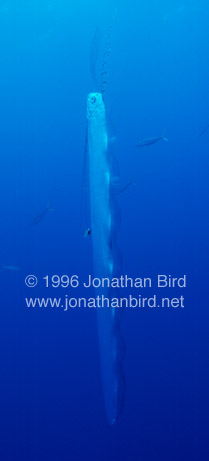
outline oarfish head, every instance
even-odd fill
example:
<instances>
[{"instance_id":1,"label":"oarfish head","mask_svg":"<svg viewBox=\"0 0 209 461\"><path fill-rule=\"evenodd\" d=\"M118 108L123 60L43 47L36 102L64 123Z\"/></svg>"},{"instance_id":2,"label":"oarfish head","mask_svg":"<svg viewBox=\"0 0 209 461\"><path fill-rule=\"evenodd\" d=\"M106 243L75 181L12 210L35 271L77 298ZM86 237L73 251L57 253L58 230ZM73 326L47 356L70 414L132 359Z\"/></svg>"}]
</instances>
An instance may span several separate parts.
<instances>
[{"instance_id":1,"label":"oarfish head","mask_svg":"<svg viewBox=\"0 0 209 461\"><path fill-rule=\"evenodd\" d=\"M87 118L89 119L93 117L99 111L104 108L104 104L103 100L102 95L101 93L91 93L88 95L87 102Z\"/></svg>"}]
</instances>

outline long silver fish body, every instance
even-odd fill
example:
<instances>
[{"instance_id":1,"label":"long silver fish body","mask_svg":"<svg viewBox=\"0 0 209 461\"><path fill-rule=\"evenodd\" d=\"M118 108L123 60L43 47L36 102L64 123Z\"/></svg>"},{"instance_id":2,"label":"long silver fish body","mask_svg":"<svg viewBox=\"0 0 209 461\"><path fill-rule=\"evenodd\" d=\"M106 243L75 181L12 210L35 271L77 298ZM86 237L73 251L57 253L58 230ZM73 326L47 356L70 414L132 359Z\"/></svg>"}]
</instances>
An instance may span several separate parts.
<instances>
[{"instance_id":1,"label":"long silver fish body","mask_svg":"<svg viewBox=\"0 0 209 461\"><path fill-rule=\"evenodd\" d=\"M100 278L106 277L110 279L114 276L114 269L116 265L114 247L114 206L111 194L111 175L110 160L108 150L108 141L105 106L101 93L89 93L87 103L88 138L89 178L91 225L91 230L93 253L94 276ZM105 405L107 417L110 424L114 424L123 408L125 391L125 382L123 373L124 343L120 331L120 325L121 309L108 307L97 308L98 332L100 353L101 371ZM109 287L96 288L96 295L105 297L111 299L112 294Z\"/></svg>"}]
</instances>

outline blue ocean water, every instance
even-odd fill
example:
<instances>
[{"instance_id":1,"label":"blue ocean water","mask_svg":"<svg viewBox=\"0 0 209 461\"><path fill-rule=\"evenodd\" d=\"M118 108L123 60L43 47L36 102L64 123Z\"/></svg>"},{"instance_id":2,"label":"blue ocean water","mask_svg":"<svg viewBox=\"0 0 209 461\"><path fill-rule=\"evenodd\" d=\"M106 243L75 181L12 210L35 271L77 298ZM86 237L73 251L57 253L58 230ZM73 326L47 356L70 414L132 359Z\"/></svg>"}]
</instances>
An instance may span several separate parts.
<instances>
[{"instance_id":1,"label":"blue ocean water","mask_svg":"<svg viewBox=\"0 0 209 461\"><path fill-rule=\"evenodd\" d=\"M184 460L205 461L209 460L209 397L208 278L209 274L208 219L208 157L209 131L197 136L209 122L209 103L208 80L209 6L206 0L190 0L113 2L109 0L102 4L94 0L71 2L64 0L0 0L1 69L0 138L1 167L0 174L1 216L0 263L7 267L0 270L1 304L1 436L0 451L2 460L34 461L38 460L145 461ZM83 238L81 199L86 126L86 101L88 93L95 90L90 70L89 59L95 28L99 27L106 37L112 23L112 28L108 61L107 101L114 138L114 150L119 165L121 186L132 180L133 185L117 197L121 218L118 241L123 258L123 273L131 277L151 277L155 281L158 274L169 274L175 277L187 276L187 287L163 291L164 296L178 297L183 293L185 300L185 308L153 309L128 309L124 312L121 328L126 344L124 369L126 378L126 398L124 410L116 424L111 426L107 423L103 399L98 346L96 309L73 309L27 308L25 298L30 296L43 297L65 296L64 288L46 288L43 278L47 275L77 274L81 280L93 273L91 238ZM135 147L141 139L164 135L169 139L141 149ZM23 281L28 274L35 274L39 282L36 288L28 288ZM155 292L162 297L162 288L142 289L142 295L148 297ZM35 225L30 225L43 210L47 214ZM85 296L81 286L75 295ZM74 297L74 288L66 292Z\"/></svg>"}]
</instances>

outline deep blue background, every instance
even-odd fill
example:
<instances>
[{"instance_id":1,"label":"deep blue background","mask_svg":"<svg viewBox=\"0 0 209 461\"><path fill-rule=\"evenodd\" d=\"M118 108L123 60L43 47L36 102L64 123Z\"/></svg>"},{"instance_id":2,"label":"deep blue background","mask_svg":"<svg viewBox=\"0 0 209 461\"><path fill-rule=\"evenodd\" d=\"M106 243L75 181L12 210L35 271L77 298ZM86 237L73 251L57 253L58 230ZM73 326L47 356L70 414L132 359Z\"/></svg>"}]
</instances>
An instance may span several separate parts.
<instances>
[{"instance_id":1,"label":"deep blue background","mask_svg":"<svg viewBox=\"0 0 209 461\"><path fill-rule=\"evenodd\" d=\"M209 390L208 279L209 275L208 162L209 131L199 139L196 134L209 122L209 65L208 56L209 34L209 8L207 0L187 1L172 0L117 2L37 0L0 1L0 93L0 195L1 199L0 264L19 266L20 272L0 271L1 305L0 343L1 347L0 448L2 460L40 461L45 460L155 461L174 460L207 461L209 457ZM89 68L89 56L94 30L99 25L106 34L114 16L115 5L119 9L113 25L109 68L108 99L116 139L114 148L120 165L121 185L133 179L135 185L118 197L122 218L119 240L124 262L123 273L134 276L155 276L160 273L176 276L187 274L188 286L185 292L185 308L173 310L128 310L123 317L122 329L126 342L125 372L127 385L125 409L117 424L111 428L106 422L101 385L97 337L96 310L53 311L27 309L24 302L25 295L55 296L54 290L46 290L41 283L34 291L24 288L24 277L31 272L40 278L48 274L75 273L85 278L92 270L91 239L84 239L81 224L81 188L86 122L86 99L88 92L94 90ZM143 138L160 135L165 132L170 142L136 150L135 144ZM49 204L53 209L37 227L30 227L31 220ZM179 296L180 290L172 290L172 296Z\"/></svg>"}]
</instances>

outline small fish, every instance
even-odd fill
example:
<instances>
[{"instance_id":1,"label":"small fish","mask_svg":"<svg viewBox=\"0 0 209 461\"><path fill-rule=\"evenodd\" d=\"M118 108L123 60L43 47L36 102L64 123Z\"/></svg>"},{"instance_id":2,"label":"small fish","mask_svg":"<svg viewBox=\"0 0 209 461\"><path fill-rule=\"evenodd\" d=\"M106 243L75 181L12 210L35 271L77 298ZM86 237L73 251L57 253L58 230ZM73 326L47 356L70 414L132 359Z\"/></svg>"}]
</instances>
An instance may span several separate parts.
<instances>
[{"instance_id":1,"label":"small fish","mask_svg":"<svg viewBox=\"0 0 209 461\"><path fill-rule=\"evenodd\" d=\"M134 181L129 181L129 182L122 186L115 189L114 192L115 195L118 195L127 190L130 186L134 185L134 186L136 185Z\"/></svg>"},{"instance_id":2,"label":"small fish","mask_svg":"<svg viewBox=\"0 0 209 461\"><path fill-rule=\"evenodd\" d=\"M46 208L35 217L31 223L31 226L35 226L36 225L41 221L43 220L46 215L49 211L52 211L52 207L51 209L50 204L48 204Z\"/></svg>"},{"instance_id":3,"label":"small fish","mask_svg":"<svg viewBox=\"0 0 209 461\"><path fill-rule=\"evenodd\" d=\"M8 265L8 266L1 264L1 271L5 270L10 271L11 271L15 272L20 270L20 268L16 266L12 265Z\"/></svg>"},{"instance_id":4,"label":"small fish","mask_svg":"<svg viewBox=\"0 0 209 461\"><path fill-rule=\"evenodd\" d=\"M135 146L140 147L144 147L152 145L156 143L161 140L168 142L168 139L166 137L162 136L158 137L155 137L147 138L143 140L136 144L138 145Z\"/></svg>"},{"instance_id":5,"label":"small fish","mask_svg":"<svg viewBox=\"0 0 209 461\"><path fill-rule=\"evenodd\" d=\"M209 129L209 124L207 124L198 134L197 136L200 137Z\"/></svg>"},{"instance_id":6,"label":"small fish","mask_svg":"<svg viewBox=\"0 0 209 461\"><path fill-rule=\"evenodd\" d=\"M89 228L87 228L84 234L84 238L88 237L91 233L91 229Z\"/></svg>"}]
</instances>

